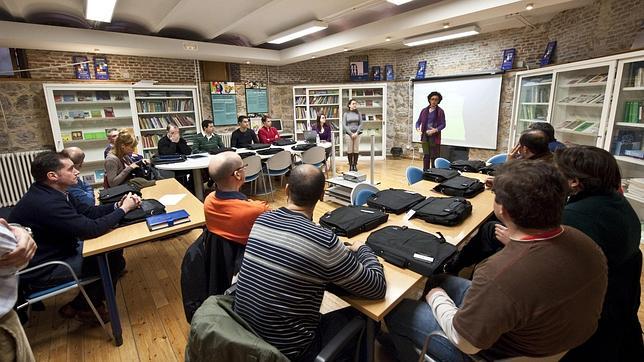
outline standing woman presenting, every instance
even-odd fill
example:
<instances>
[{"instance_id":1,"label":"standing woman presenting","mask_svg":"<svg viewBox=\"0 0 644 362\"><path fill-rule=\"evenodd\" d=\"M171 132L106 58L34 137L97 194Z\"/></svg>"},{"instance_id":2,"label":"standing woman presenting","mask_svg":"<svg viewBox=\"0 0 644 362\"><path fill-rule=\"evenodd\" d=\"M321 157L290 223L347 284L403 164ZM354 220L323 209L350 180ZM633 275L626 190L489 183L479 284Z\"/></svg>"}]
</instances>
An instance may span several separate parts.
<instances>
[{"instance_id":1,"label":"standing woman presenting","mask_svg":"<svg viewBox=\"0 0 644 362\"><path fill-rule=\"evenodd\" d=\"M357 163L359 154L360 136L362 132L362 119L361 115L357 109L357 103L355 99L350 99L348 103L348 111L343 114L343 125L345 133L344 144L345 142L345 148L348 158L350 168L349 171L357 171Z\"/></svg>"},{"instance_id":2,"label":"standing woman presenting","mask_svg":"<svg viewBox=\"0 0 644 362\"><path fill-rule=\"evenodd\" d=\"M423 109L415 125L417 131L421 132L421 139L423 151L423 169L426 170L432 167L432 160L435 160L439 155L441 139L441 132L446 126L444 110L437 105L442 101L443 96L439 93L434 91L428 95L429 106Z\"/></svg>"}]
</instances>

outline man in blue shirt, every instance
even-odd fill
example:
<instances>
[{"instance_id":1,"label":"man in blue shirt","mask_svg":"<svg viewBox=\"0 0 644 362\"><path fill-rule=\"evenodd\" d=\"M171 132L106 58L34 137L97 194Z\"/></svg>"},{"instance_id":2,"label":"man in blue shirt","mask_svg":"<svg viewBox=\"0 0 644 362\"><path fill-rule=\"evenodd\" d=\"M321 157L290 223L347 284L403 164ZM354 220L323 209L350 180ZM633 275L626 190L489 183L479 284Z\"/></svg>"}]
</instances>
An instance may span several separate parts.
<instances>
[{"instance_id":1,"label":"man in blue shirt","mask_svg":"<svg viewBox=\"0 0 644 362\"><path fill-rule=\"evenodd\" d=\"M556 140L555 135L555 131L553 127L550 123L544 122L534 122L529 125L529 129L535 130L539 130L543 131L546 135L548 139L548 145L550 152L555 152L556 150L566 148L565 144L562 143Z\"/></svg>"},{"instance_id":2,"label":"man in blue shirt","mask_svg":"<svg viewBox=\"0 0 644 362\"><path fill-rule=\"evenodd\" d=\"M84 181L80 175L79 175L77 183L71 186L67 189L67 192L76 198L80 202L90 205L95 205L95 198L93 186ZM85 156L83 150L77 147L67 147L61 153L65 155L73 162L75 170L80 170L84 162Z\"/></svg>"}]
</instances>

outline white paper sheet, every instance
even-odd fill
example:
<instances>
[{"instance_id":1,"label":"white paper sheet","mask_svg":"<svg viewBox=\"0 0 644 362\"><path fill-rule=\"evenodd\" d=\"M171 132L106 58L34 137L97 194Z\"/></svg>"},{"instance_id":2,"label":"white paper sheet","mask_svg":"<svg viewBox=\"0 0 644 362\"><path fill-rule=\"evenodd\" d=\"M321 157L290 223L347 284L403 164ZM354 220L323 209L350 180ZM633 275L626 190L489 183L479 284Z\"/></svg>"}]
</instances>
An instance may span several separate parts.
<instances>
[{"instance_id":1,"label":"white paper sheet","mask_svg":"<svg viewBox=\"0 0 644 362\"><path fill-rule=\"evenodd\" d=\"M166 206L172 206L177 204L187 195L185 194L167 194L158 199L159 202Z\"/></svg>"}]
</instances>

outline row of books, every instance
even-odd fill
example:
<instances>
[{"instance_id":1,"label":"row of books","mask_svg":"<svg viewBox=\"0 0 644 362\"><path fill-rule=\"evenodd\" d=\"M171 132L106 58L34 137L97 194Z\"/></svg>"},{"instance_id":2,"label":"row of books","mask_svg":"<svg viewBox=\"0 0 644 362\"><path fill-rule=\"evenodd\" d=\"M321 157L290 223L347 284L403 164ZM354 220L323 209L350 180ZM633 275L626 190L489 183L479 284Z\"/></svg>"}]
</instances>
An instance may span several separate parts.
<instances>
[{"instance_id":1,"label":"row of books","mask_svg":"<svg viewBox=\"0 0 644 362\"><path fill-rule=\"evenodd\" d=\"M306 105L306 96L296 96L295 100L295 104L298 105Z\"/></svg>"},{"instance_id":2,"label":"row of books","mask_svg":"<svg viewBox=\"0 0 644 362\"><path fill-rule=\"evenodd\" d=\"M519 110L519 119L536 120L541 120L545 121L547 114L547 107L533 107L521 107Z\"/></svg>"},{"instance_id":3,"label":"row of books","mask_svg":"<svg viewBox=\"0 0 644 362\"><path fill-rule=\"evenodd\" d=\"M608 80L608 73L601 73L599 74L592 74L584 76L576 77L570 79L565 83L568 85L579 85L583 84L602 83Z\"/></svg>"},{"instance_id":4,"label":"row of books","mask_svg":"<svg viewBox=\"0 0 644 362\"><path fill-rule=\"evenodd\" d=\"M630 197L644 203L644 178L633 178L628 180L626 189L625 196Z\"/></svg>"},{"instance_id":5,"label":"row of books","mask_svg":"<svg viewBox=\"0 0 644 362\"><path fill-rule=\"evenodd\" d=\"M192 99L167 99L165 100L154 101L144 100L137 100L136 102L137 112L162 112L185 111L194 111L193 103Z\"/></svg>"},{"instance_id":6,"label":"row of books","mask_svg":"<svg viewBox=\"0 0 644 362\"><path fill-rule=\"evenodd\" d=\"M310 98L310 104L337 104L339 96L313 96L311 97Z\"/></svg>"},{"instance_id":7,"label":"row of books","mask_svg":"<svg viewBox=\"0 0 644 362\"><path fill-rule=\"evenodd\" d=\"M604 101L604 94L583 94L579 95L572 95L565 97L558 102L563 103L586 104L602 104Z\"/></svg>"},{"instance_id":8,"label":"row of books","mask_svg":"<svg viewBox=\"0 0 644 362\"><path fill-rule=\"evenodd\" d=\"M631 67L629 74L628 82L628 86L639 87L644 87L644 62L637 62L639 63L634 63Z\"/></svg>"},{"instance_id":9,"label":"row of books","mask_svg":"<svg viewBox=\"0 0 644 362\"><path fill-rule=\"evenodd\" d=\"M115 115L113 107L105 107L102 109L81 110L65 111L57 111L58 121L67 120L95 118L111 118L115 117Z\"/></svg>"},{"instance_id":10,"label":"row of books","mask_svg":"<svg viewBox=\"0 0 644 362\"><path fill-rule=\"evenodd\" d=\"M522 89L522 94L521 103L545 103L549 102L550 94L550 88L540 87L530 87Z\"/></svg>"},{"instance_id":11,"label":"row of books","mask_svg":"<svg viewBox=\"0 0 644 362\"><path fill-rule=\"evenodd\" d=\"M192 97L192 93L191 92L181 91L159 91L153 90L155 91L136 91L135 95L137 96L135 97Z\"/></svg>"},{"instance_id":12,"label":"row of books","mask_svg":"<svg viewBox=\"0 0 644 362\"><path fill-rule=\"evenodd\" d=\"M363 122L364 121L382 121L382 115L380 114L371 115L365 114L361 114Z\"/></svg>"},{"instance_id":13,"label":"row of books","mask_svg":"<svg viewBox=\"0 0 644 362\"><path fill-rule=\"evenodd\" d=\"M328 90L311 90L309 91L309 95L339 95L339 91L336 89L330 89Z\"/></svg>"},{"instance_id":14,"label":"row of books","mask_svg":"<svg viewBox=\"0 0 644 362\"><path fill-rule=\"evenodd\" d=\"M106 140L107 134L107 129L103 131L97 131L93 132L77 130L72 131L68 133L61 133L61 137L64 142L70 141L85 140Z\"/></svg>"},{"instance_id":15,"label":"row of books","mask_svg":"<svg viewBox=\"0 0 644 362\"><path fill-rule=\"evenodd\" d=\"M165 115L161 116L139 116L139 122L141 129L151 129L166 128L170 124L176 125L180 127L191 126L195 126L195 121L193 117L184 115Z\"/></svg>"},{"instance_id":16,"label":"row of books","mask_svg":"<svg viewBox=\"0 0 644 362\"><path fill-rule=\"evenodd\" d=\"M368 99L370 100L358 100L357 103L358 107L381 107L381 102L378 100L372 100Z\"/></svg>"},{"instance_id":17,"label":"row of books","mask_svg":"<svg viewBox=\"0 0 644 362\"><path fill-rule=\"evenodd\" d=\"M310 108L310 118L313 119L317 119L318 115L319 114L324 115L328 118L338 118L339 111L338 107L326 106L322 107Z\"/></svg>"},{"instance_id":18,"label":"row of books","mask_svg":"<svg viewBox=\"0 0 644 362\"><path fill-rule=\"evenodd\" d=\"M76 92L72 92L54 93L54 100L56 103L75 102L109 101L125 101L128 99L127 92L93 91L80 91Z\"/></svg>"},{"instance_id":19,"label":"row of books","mask_svg":"<svg viewBox=\"0 0 644 362\"><path fill-rule=\"evenodd\" d=\"M523 86L534 86L542 84L550 84L552 80L552 79L549 75L548 77L524 79L522 85Z\"/></svg>"},{"instance_id":20,"label":"row of books","mask_svg":"<svg viewBox=\"0 0 644 362\"><path fill-rule=\"evenodd\" d=\"M624 115L623 122L634 123L638 123L642 122L643 111L644 103L643 101L626 101L624 107Z\"/></svg>"},{"instance_id":21,"label":"row of books","mask_svg":"<svg viewBox=\"0 0 644 362\"><path fill-rule=\"evenodd\" d=\"M597 122L588 121L579 119L569 120L562 123L558 128L565 130L585 133L592 134L597 134L599 127L599 123Z\"/></svg>"},{"instance_id":22,"label":"row of books","mask_svg":"<svg viewBox=\"0 0 644 362\"><path fill-rule=\"evenodd\" d=\"M148 135L142 135L142 144L143 148L148 148L157 147L159 139L163 136L156 134L150 134Z\"/></svg>"},{"instance_id":23,"label":"row of books","mask_svg":"<svg viewBox=\"0 0 644 362\"><path fill-rule=\"evenodd\" d=\"M353 90L353 96L375 96L382 95L382 89L378 88L379 89L365 89Z\"/></svg>"}]
</instances>

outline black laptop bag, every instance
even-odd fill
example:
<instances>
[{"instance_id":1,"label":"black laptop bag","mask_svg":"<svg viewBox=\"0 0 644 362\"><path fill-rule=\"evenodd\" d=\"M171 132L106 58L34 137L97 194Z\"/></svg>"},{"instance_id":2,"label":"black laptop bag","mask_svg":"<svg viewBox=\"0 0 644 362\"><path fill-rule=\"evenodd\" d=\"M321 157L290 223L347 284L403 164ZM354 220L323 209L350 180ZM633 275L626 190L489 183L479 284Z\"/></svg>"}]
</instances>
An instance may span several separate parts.
<instances>
[{"instance_id":1,"label":"black laptop bag","mask_svg":"<svg viewBox=\"0 0 644 362\"><path fill-rule=\"evenodd\" d=\"M214 155L225 152L229 152L230 151L234 152L235 150L234 148L228 147L219 147L221 148L214 149L209 151L209 154Z\"/></svg>"},{"instance_id":2,"label":"black laptop bag","mask_svg":"<svg viewBox=\"0 0 644 362\"><path fill-rule=\"evenodd\" d=\"M472 206L470 202L461 197L449 197L445 198L433 197L428 197L426 200L417 204L411 209L416 212L413 216L431 223L450 226L458 225L472 213Z\"/></svg>"},{"instance_id":3,"label":"black laptop bag","mask_svg":"<svg viewBox=\"0 0 644 362\"><path fill-rule=\"evenodd\" d=\"M257 154L260 155L273 155L283 151L285 150L281 148L267 148L269 149L264 149L256 151Z\"/></svg>"},{"instance_id":4,"label":"black laptop bag","mask_svg":"<svg viewBox=\"0 0 644 362\"><path fill-rule=\"evenodd\" d=\"M428 181L439 182L439 183L457 176L459 175L459 171L450 169L429 168L423 172L423 179Z\"/></svg>"},{"instance_id":5,"label":"black laptop bag","mask_svg":"<svg viewBox=\"0 0 644 362\"><path fill-rule=\"evenodd\" d=\"M372 232L365 243L379 256L383 258L390 263L403 268L407 268L423 275L429 276L442 269L439 269L445 261L456 252L457 248L447 242L439 232L439 236L415 229L411 229L405 226L388 226L379 230Z\"/></svg>"},{"instance_id":6,"label":"black laptop bag","mask_svg":"<svg viewBox=\"0 0 644 362\"><path fill-rule=\"evenodd\" d=\"M269 144L257 143L256 144L252 144L247 147L248 149L252 150L256 150L268 148L272 145Z\"/></svg>"},{"instance_id":7,"label":"black laptop bag","mask_svg":"<svg viewBox=\"0 0 644 362\"><path fill-rule=\"evenodd\" d=\"M499 169L504 165L502 164L491 164L493 165L486 166L480 170L480 173L485 174L492 176L494 176Z\"/></svg>"},{"instance_id":8,"label":"black laptop bag","mask_svg":"<svg viewBox=\"0 0 644 362\"><path fill-rule=\"evenodd\" d=\"M181 162L185 162L186 160L186 156L182 154L172 154L170 155L156 155L151 158L151 163L154 165L167 164Z\"/></svg>"},{"instance_id":9,"label":"black laptop bag","mask_svg":"<svg viewBox=\"0 0 644 362\"><path fill-rule=\"evenodd\" d=\"M273 145L278 146L286 146L294 144L296 144L296 141L292 139L287 139L281 138L273 142Z\"/></svg>"},{"instance_id":10,"label":"black laptop bag","mask_svg":"<svg viewBox=\"0 0 644 362\"><path fill-rule=\"evenodd\" d=\"M477 173L485 166L485 162L480 160L458 160L451 162L450 168L456 170L463 172L472 172Z\"/></svg>"},{"instance_id":11,"label":"black laptop bag","mask_svg":"<svg viewBox=\"0 0 644 362\"><path fill-rule=\"evenodd\" d=\"M484 191L484 184L476 179L463 176L457 176L439 184L434 187L434 190L448 196L453 196L471 198Z\"/></svg>"},{"instance_id":12,"label":"black laptop bag","mask_svg":"<svg viewBox=\"0 0 644 362\"><path fill-rule=\"evenodd\" d=\"M367 206L381 210L389 213L400 214L408 210L413 206L422 201L425 200L425 197L415 192L399 189L389 188L391 189L379 191L375 194L370 196L367 201Z\"/></svg>"},{"instance_id":13,"label":"black laptop bag","mask_svg":"<svg viewBox=\"0 0 644 362\"><path fill-rule=\"evenodd\" d=\"M353 206L351 205L338 208L326 213L320 218L319 223L321 226L332 230L337 236L345 236L350 238L363 232L373 229L387 221L389 215L379 210L362 206Z\"/></svg>"},{"instance_id":14,"label":"black laptop bag","mask_svg":"<svg viewBox=\"0 0 644 362\"><path fill-rule=\"evenodd\" d=\"M123 217L119 223L119 226L123 226L145 221L147 217L154 215L162 214L166 212L165 206L158 201L154 199L145 199L141 201L141 205L140 207L129 212Z\"/></svg>"},{"instance_id":15,"label":"black laptop bag","mask_svg":"<svg viewBox=\"0 0 644 362\"><path fill-rule=\"evenodd\" d=\"M141 196L140 187L126 183L121 185L105 189L99 191L99 202L102 204L107 204L116 202L120 200L125 194L132 193Z\"/></svg>"},{"instance_id":16,"label":"black laptop bag","mask_svg":"<svg viewBox=\"0 0 644 362\"><path fill-rule=\"evenodd\" d=\"M316 146L316 144L314 143L307 143L305 144L299 144L292 147L292 150L297 151L305 151Z\"/></svg>"}]
</instances>

